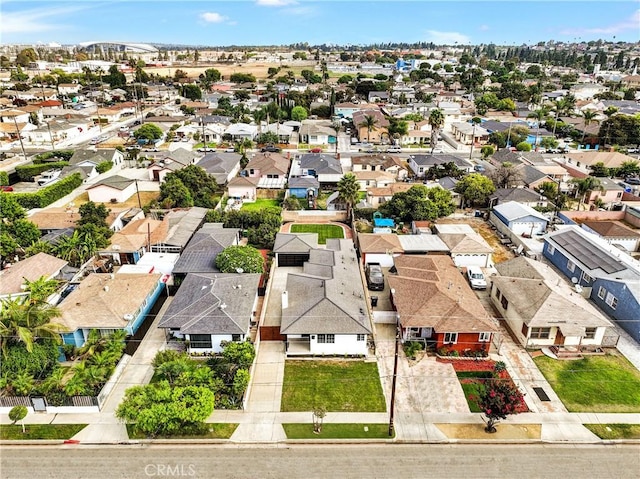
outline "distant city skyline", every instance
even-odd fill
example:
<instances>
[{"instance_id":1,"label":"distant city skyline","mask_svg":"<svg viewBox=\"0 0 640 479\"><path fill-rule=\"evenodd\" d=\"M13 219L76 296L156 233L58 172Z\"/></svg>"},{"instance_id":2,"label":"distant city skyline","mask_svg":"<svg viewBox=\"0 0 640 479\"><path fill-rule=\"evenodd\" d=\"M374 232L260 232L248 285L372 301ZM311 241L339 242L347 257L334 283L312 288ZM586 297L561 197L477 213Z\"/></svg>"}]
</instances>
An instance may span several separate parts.
<instances>
[{"instance_id":1,"label":"distant city skyline","mask_svg":"<svg viewBox=\"0 0 640 479\"><path fill-rule=\"evenodd\" d=\"M217 46L238 45L285 45L294 43L355 45L394 42L432 42L436 44L534 44L541 41L575 42L597 40L636 42L640 40L640 5L637 0L577 1L447 1L342 1L278 0L194 1L165 0L101 1L79 0L68 2L54 0L32 1L2 0L0 39L1 44L22 43L49 43L72 44L88 41L113 41Z\"/></svg>"}]
</instances>

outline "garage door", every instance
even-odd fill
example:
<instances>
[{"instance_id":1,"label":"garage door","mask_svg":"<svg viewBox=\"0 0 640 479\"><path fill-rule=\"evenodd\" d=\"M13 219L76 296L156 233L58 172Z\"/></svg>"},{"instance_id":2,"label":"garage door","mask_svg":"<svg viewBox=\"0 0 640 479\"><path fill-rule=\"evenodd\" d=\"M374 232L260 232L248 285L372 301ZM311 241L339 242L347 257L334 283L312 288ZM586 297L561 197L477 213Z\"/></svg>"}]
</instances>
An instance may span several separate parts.
<instances>
[{"instance_id":1,"label":"garage door","mask_svg":"<svg viewBox=\"0 0 640 479\"><path fill-rule=\"evenodd\" d=\"M278 255L278 266L282 267L303 266L304 262L309 260L309 253L292 254L294 253L282 253Z\"/></svg>"}]
</instances>

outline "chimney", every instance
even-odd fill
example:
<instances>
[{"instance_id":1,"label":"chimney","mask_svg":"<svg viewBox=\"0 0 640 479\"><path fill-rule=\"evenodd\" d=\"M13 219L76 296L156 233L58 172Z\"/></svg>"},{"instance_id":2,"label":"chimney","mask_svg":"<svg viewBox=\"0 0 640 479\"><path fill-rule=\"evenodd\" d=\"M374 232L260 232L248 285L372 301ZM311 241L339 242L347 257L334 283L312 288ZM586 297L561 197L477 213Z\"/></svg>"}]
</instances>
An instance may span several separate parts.
<instances>
[{"instance_id":1,"label":"chimney","mask_svg":"<svg viewBox=\"0 0 640 479\"><path fill-rule=\"evenodd\" d=\"M282 292L282 309L287 309L288 307L288 290L287 292L286 290Z\"/></svg>"}]
</instances>

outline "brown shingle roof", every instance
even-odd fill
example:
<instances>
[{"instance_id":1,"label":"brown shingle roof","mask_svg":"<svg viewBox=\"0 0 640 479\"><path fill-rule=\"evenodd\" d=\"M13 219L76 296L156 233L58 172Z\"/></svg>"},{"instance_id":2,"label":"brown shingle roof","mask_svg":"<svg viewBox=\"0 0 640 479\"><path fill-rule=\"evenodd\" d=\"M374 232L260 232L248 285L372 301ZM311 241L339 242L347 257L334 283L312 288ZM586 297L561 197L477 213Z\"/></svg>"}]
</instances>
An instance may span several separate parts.
<instances>
[{"instance_id":1,"label":"brown shingle roof","mask_svg":"<svg viewBox=\"0 0 640 479\"><path fill-rule=\"evenodd\" d=\"M0 295L17 294L23 292L21 287L26 277L29 281L34 281L44 276L48 279L56 275L68 262L42 252L11 265L11 267L0 272Z\"/></svg>"},{"instance_id":2,"label":"brown shingle roof","mask_svg":"<svg viewBox=\"0 0 640 479\"><path fill-rule=\"evenodd\" d=\"M623 237L628 238L636 238L640 237L640 234L624 225L614 221L586 221L581 223L605 238L619 238Z\"/></svg>"},{"instance_id":3,"label":"brown shingle roof","mask_svg":"<svg viewBox=\"0 0 640 479\"><path fill-rule=\"evenodd\" d=\"M389 251L400 253L404 251L398 239L397 235L389 233L383 234L366 233L358 235L358 240L360 251L363 253L384 253Z\"/></svg>"}]
</instances>

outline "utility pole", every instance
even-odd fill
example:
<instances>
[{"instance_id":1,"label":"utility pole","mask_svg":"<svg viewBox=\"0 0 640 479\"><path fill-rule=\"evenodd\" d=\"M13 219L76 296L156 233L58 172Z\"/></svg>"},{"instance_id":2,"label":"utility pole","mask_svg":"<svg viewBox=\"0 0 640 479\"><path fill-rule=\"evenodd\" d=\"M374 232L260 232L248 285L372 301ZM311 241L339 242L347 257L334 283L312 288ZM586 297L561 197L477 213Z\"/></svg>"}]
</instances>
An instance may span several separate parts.
<instances>
[{"instance_id":1,"label":"utility pole","mask_svg":"<svg viewBox=\"0 0 640 479\"><path fill-rule=\"evenodd\" d=\"M53 152L55 150L55 146L53 137L51 131L50 124L43 117L43 121L46 123L50 140L51 146ZM43 100L43 102L46 101L44 89L44 86L42 81L42 79L40 83Z\"/></svg>"},{"instance_id":2,"label":"utility pole","mask_svg":"<svg viewBox=\"0 0 640 479\"><path fill-rule=\"evenodd\" d=\"M13 118L13 119L16 130L19 140L24 160L27 160L27 157L24 146L20 130L19 130L16 118L16 116L14 113Z\"/></svg>"},{"instance_id":3,"label":"utility pole","mask_svg":"<svg viewBox=\"0 0 640 479\"><path fill-rule=\"evenodd\" d=\"M474 123L472 119L473 124L472 137L469 159L471 162L472 157L473 149L475 138L476 121Z\"/></svg>"},{"instance_id":4,"label":"utility pole","mask_svg":"<svg viewBox=\"0 0 640 479\"><path fill-rule=\"evenodd\" d=\"M393 437L394 431L394 420L395 398L396 387L397 379L397 375L399 352L400 328L399 318L399 314L396 314L395 342L394 366L393 370L392 385L391 397L390 402L390 413L388 435Z\"/></svg>"}]
</instances>

